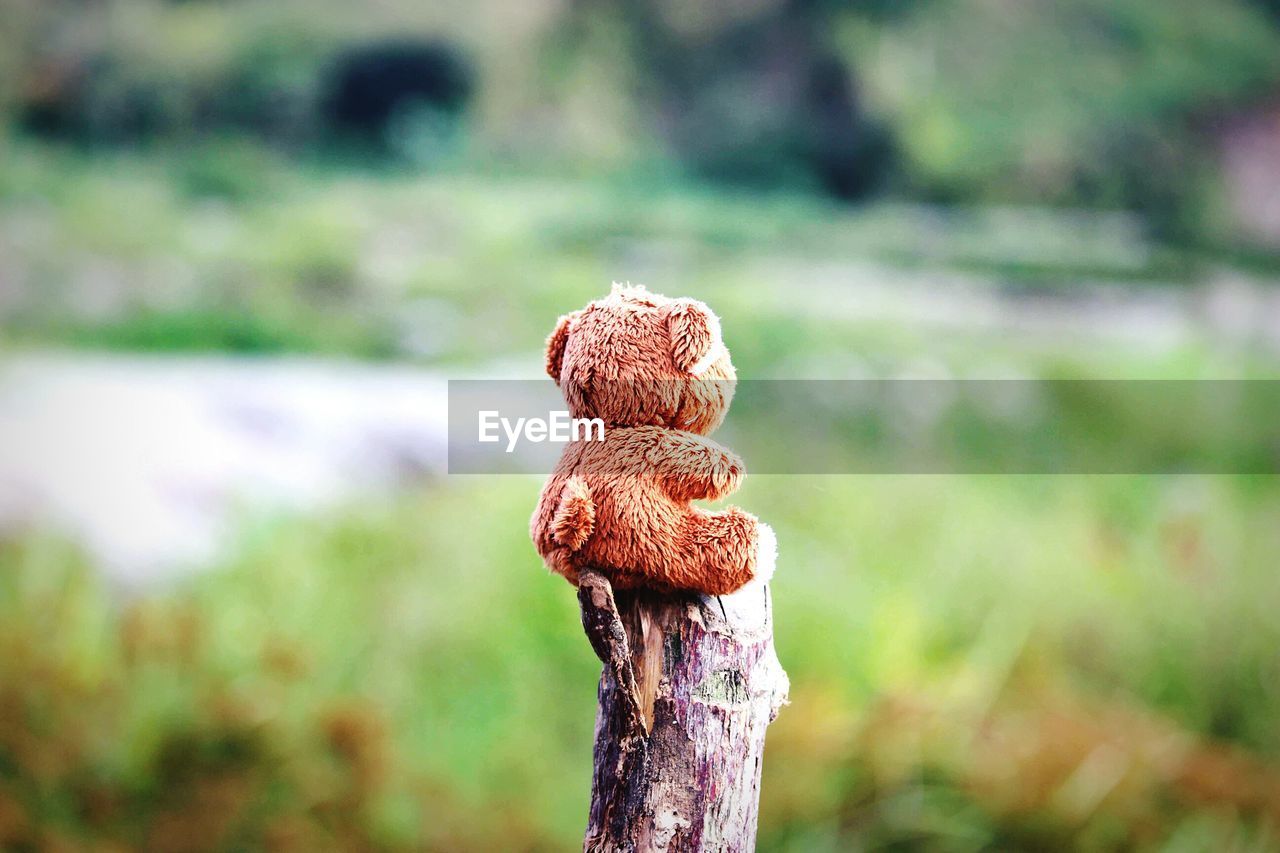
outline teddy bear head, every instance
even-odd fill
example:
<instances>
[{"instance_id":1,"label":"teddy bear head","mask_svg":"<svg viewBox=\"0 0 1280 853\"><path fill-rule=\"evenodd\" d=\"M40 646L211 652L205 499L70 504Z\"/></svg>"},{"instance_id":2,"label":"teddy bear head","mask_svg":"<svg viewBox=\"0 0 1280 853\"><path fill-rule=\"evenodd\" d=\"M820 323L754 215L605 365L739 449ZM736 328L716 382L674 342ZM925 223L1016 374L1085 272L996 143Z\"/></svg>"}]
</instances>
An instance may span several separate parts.
<instances>
[{"instance_id":1,"label":"teddy bear head","mask_svg":"<svg viewBox=\"0 0 1280 853\"><path fill-rule=\"evenodd\" d=\"M684 298L671 299L648 291L641 286L614 284L611 294L561 318L547 341L546 370L561 388L573 418L600 418L609 426L659 426L707 434L719 427L731 402L736 374L721 337L719 319L703 302Z\"/></svg>"}]
</instances>

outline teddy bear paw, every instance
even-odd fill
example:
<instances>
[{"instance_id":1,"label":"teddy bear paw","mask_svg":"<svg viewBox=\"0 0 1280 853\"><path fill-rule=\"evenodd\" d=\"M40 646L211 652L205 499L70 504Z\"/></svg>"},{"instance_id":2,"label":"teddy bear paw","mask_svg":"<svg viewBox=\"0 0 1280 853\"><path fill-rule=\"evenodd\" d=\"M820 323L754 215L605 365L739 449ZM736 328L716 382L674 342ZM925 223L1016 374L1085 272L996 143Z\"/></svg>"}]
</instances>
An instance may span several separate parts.
<instances>
[{"instance_id":1,"label":"teddy bear paw","mask_svg":"<svg viewBox=\"0 0 1280 853\"><path fill-rule=\"evenodd\" d=\"M771 526L762 522L758 526L757 536L755 572L751 581L759 583L767 583L772 577L776 568L777 546L776 536Z\"/></svg>"}]
</instances>

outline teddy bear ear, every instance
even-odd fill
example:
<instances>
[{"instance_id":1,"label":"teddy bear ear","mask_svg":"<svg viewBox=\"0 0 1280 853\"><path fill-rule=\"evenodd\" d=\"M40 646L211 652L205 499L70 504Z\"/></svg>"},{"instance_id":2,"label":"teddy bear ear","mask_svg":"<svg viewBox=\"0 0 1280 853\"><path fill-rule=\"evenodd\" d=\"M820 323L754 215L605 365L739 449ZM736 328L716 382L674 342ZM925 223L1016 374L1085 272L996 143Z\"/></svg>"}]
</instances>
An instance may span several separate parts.
<instances>
[{"instance_id":1,"label":"teddy bear ear","mask_svg":"<svg viewBox=\"0 0 1280 853\"><path fill-rule=\"evenodd\" d=\"M673 359L678 369L696 376L706 370L724 352L719 319L704 303L695 299L673 299L669 306L668 323Z\"/></svg>"},{"instance_id":2,"label":"teddy bear ear","mask_svg":"<svg viewBox=\"0 0 1280 853\"><path fill-rule=\"evenodd\" d=\"M571 323L577 314L568 314L560 317L555 328L547 340L545 368L549 376L559 385L563 364L563 358L568 339Z\"/></svg>"}]
</instances>

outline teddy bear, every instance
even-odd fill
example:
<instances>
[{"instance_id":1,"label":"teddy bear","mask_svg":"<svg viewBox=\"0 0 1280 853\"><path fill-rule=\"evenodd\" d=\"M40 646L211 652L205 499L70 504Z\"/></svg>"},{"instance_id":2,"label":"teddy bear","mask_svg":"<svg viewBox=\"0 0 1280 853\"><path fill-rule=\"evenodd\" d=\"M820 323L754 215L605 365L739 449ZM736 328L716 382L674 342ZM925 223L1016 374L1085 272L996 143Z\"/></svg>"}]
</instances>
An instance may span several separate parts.
<instances>
[{"instance_id":1,"label":"teddy bear","mask_svg":"<svg viewBox=\"0 0 1280 853\"><path fill-rule=\"evenodd\" d=\"M702 302L685 298L667 298L638 286L615 284L610 294L560 319L547 341L546 371L559 386L573 418L599 418L604 424L603 441L570 441L544 487L531 521L531 537L548 568L577 586L579 572L588 567L603 572L617 589L643 588L720 595L732 593L752 581L767 582L774 570L777 542L772 528L735 506L715 513L692 505L692 500L720 500L738 489L745 472L741 458L706 437L721 424L731 403L736 375L715 314Z\"/></svg>"}]
</instances>

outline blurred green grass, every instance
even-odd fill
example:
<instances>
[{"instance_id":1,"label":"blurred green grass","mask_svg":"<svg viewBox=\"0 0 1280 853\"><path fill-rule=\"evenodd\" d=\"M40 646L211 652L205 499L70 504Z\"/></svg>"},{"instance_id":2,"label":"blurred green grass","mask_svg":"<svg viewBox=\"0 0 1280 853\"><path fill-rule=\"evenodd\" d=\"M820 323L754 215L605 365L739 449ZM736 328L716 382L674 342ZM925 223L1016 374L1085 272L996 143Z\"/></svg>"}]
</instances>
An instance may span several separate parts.
<instances>
[{"instance_id":1,"label":"blurred green grass","mask_svg":"<svg viewBox=\"0 0 1280 853\"><path fill-rule=\"evenodd\" d=\"M744 376L797 375L797 361L845 366L850 358L897 361L923 349L967 360L1087 363L1093 372L1155 371L1150 354L1103 341L1087 348L1034 333L993 337L982 329L916 330L858 314L859 287L913 285L944 291L1069 293L1084 286L1120 292L1135 286L1179 288L1225 269L1223 257L1152 239L1139 220L1125 214L994 208L943 209L890 203L850 209L799 193L741 194L668 178L578 178L519 172L492 174L465 166L422 175L391 166L357 171L328 160L288 161L247 140L221 139L205 148L87 154L13 140L0 167L0 236L8 287L0 309L0 330L13 344L103 347L123 350L317 354L457 363L528 355L560 313L598 296L612 279L625 276L708 300L724 315ZM1212 364L1218 355L1193 342L1188 349L1158 355L1180 371ZM1246 355L1244 361L1270 368L1274 358Z\"/></svg>"},{"instance_id":2,"label":"blurred green grass","mask_svg":"<svg viewBox=\"0 0 1280 853\"><path fill-rule=\"evenodd\" d=\"M729 85L768 43L751 30L791 18L815 43L792 59L816 48L848 65L863 120L884 125L892 138L896 156L877 165L894 197L970 203L1036 204L1138 210L1164 235L1242 250L1251 245L1223 192L1221 144L1234 119L1266 105L1280 80L1274 0L1078 0L1009 4L1003 0L899 0L851 5L758 3L746 10L710 12L700 23L707 45L728 45L709 61L722 71L700 79L705 87ZM114 146L200 145L209 134L243 132L269 141L280 151L310 150L324 141L326 73L342 50L393 36L444 41L475 64L479 84L460 147L465 160L532 163L578 175L652 168L680 170L689 166L653 112L667 110L669 119L691 106L680 98L656 106L645 97L662 78L663 54L653 52L673 27L661 4L604 4L597 8L528 0L516 15L500 0L430 6L398 0L361 8L332 0L224 1L195 4L126 0L89 6L65 0L13 0L0 39L0 124L30 127L32 107L61 116L55 135L97 150ZM790 127L763 147L725 144L717 154L732 171L753 173L764 185L797 185L797 165L785 144ZM188 176L191 186L232 195L247 186L234 170L211 159Z\"/></svg>"},{"instance_id":3,"label":"blurred green grass","mask_svg":"<svg viewBox=\"0 0 1280 853\"><path fill-rule=\"evenodd\" d=\"M777 649L793 681L792 701L770 732L762 807L761 849L1267 849L1276 843L1280 806L1280 680L1276 668L1280 492L1272 482L1190 477L757 477L738 498L778 528L782 555L775 593ZM451 481L395 501L349 508L323 517L254 522L231 564L172 588L120 601L63 544L39 537L3 546L0 591L0 841L19 850L95 844L177 849L566 849L579 843L587 799L597 663L580 633L572 590L542 570L524 532L537 480L503 477Z\"/></svg>"}]
</instances>

